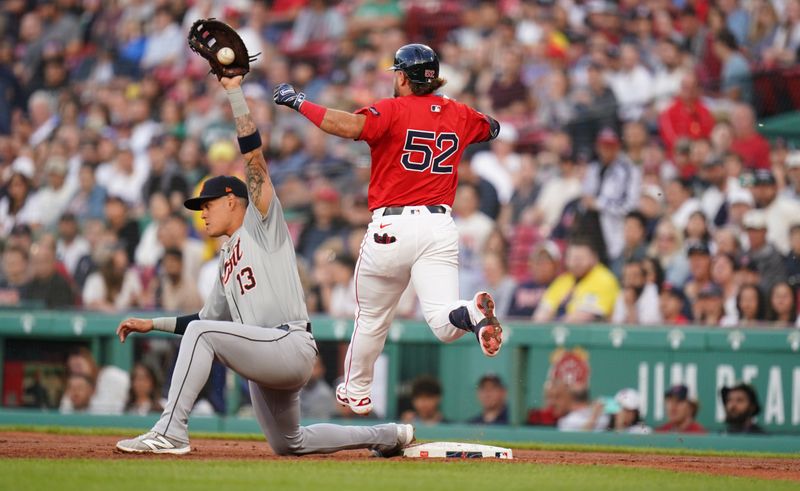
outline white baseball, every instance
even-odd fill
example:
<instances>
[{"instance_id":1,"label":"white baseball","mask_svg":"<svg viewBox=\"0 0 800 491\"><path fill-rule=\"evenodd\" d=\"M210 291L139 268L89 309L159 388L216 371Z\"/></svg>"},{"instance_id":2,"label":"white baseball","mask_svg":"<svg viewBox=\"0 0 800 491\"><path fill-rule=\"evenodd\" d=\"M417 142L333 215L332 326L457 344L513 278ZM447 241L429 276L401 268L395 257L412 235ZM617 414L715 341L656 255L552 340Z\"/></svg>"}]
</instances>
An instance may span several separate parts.
<instances>
[{"instance_id":1,"label":"white baseball","mask_svg":"<svg viewBox=\"0 0 800 491\"><path fill-rule=\"evenodd\" d=\"M220 63L224 65L227 65L233 62L235 58L235 53L231 48L227 47L222 47L217 53L217 58Z\"/></svg>"}]
</instances>

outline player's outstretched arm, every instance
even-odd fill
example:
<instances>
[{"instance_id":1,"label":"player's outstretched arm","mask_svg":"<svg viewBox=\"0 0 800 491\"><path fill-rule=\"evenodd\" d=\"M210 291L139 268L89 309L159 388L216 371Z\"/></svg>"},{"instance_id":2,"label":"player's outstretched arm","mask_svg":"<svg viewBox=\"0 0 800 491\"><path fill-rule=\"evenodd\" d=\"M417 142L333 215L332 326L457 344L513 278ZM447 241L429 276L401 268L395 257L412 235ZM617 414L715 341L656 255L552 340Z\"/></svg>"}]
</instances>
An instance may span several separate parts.
<instances>
[{"instance_id":1,"label":"player's outstretched arm","mask_svg":"<svg viewBox=\"0 0 800 491\"><path fill-rule=\"evenodd\" d=\"M361 135L367 116L331 109L318 105L306 100L304 92L297 93L291 85L284 83L276 86L274 90L273 97L276 104L286 106L296 110L302 114L317 126L327 133L344 138L356 139Z\"/></svg>"},{"instance_id":2,"label":"player's outstretched arm","mask_svg":"<svg viewBox=\"0 0 800 491\"><path fill-rule=\"evenodd\" d=\"M123 344L128 336L132 333L136 332L145 334L153 330L157 330L182 335L191 321L199 320L199 313L195 314L177 317L164 317L151 319L129 318L122 321L117 328L116 333Z\"/></svg>"},{"instance_id":3,"label":"player's outstretched arm","mask_svg":"<svg viewBox=\"0 0 800 491\"><path fill-rule=\"evenodd\" d=\"M233 112L240 149L245 159L246 182L251 200L262 215L266 216L273 197L274 189L268 171L267 164L261 149L261 139L256 126L251 116L241 88L242 76L231 78L222 77L220 81L226 90Z\"/></svg>"}]
</instances>

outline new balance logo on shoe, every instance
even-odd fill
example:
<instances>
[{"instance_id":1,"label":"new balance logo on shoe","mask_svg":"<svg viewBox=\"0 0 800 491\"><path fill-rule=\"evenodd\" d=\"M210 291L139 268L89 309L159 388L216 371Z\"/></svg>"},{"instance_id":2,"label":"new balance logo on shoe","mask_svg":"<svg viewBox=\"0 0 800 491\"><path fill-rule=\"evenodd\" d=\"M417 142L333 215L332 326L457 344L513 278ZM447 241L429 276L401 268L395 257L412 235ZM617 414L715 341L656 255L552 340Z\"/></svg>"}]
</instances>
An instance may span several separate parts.
<instances>
[{"instance_id":1,"label":"new balance logo on shoe","mask_svg":"<svg viewBox=\"0 0 800 491\"><path fill-rule=\"evenodd\" d=\"M142 440L142 443L148 446L154 451L161 449L172 449L176 447L163 436L159 435L156 439L146 439Z\"/></svg>"}]
</instances>

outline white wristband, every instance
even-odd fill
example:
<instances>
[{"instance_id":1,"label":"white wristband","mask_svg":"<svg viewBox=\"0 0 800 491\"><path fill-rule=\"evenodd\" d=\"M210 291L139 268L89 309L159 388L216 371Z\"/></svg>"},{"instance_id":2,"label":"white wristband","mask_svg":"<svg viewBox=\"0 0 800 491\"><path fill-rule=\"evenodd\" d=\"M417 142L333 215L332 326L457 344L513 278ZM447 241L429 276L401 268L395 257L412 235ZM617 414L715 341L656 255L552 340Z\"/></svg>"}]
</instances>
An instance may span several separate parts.
<instances>
[{"instance_id":1,"label":"white wristband","mask_svg":"<svg viewBox=\"0 0 800 491\"><path fill-rule=\"evenodd\" d=\"M241 87L237 87L232 89L225 89L235 118L246 115L250 112Z\"/></svg>"},{"instance_id":2,"label":"white wristband","mask_svg":"<svg viewBox=\"0 0 800 491\"><path fill-rule=\"evenodd\" d=\"M161 317L152 319L154 329L165 332L173 333L175 332L177 320L176 317Z\"/></svg>"}]
</instances>

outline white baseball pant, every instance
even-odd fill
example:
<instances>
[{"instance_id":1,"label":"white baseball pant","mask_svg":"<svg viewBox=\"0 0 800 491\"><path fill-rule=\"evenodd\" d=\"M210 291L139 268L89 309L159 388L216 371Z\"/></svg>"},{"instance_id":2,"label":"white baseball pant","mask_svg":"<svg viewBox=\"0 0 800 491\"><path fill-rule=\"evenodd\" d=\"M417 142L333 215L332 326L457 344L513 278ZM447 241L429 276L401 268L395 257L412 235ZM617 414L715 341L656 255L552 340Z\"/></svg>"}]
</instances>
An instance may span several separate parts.
<instances>
[{"instance_id":1,"label":"white baseball pant","mask_svg":"<svg viewBox=\"0 0 800 491\"><path fill-rule=\"evenodd\" d=\"M411 281L419 299L425 319L437 338L446 343L453 342L468 332L453 325L449 317L452 311L470 303L459 299L458 266L458 231L447 206L447 213L431 213L426 206L405 206L402 215L383 216L384 208L376 209L362 244L355 271L356 308L354 330L345 360L345 390L349 398L358 399L369 396L373 379L373 367L382 350L401 295ZM381 242L385 233L391 243L376 242L376 233Z\"/></svg>"}]
</instances>

